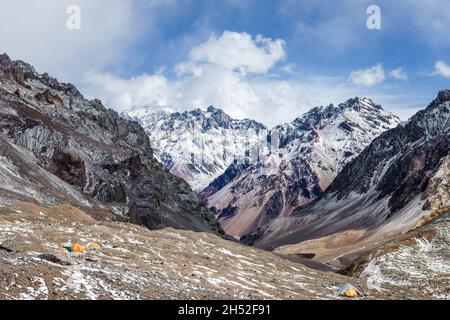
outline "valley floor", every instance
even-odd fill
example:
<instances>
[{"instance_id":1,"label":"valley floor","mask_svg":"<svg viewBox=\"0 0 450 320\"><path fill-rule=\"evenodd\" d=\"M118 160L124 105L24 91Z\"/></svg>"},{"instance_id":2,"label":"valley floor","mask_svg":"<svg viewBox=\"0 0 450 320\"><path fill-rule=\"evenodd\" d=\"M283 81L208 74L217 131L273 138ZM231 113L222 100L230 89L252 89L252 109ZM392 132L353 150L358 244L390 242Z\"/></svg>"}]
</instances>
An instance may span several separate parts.
<instances>
[{"instance_id":1,"label":"valley floor","mask_svg":"<svg viewBox=\"0 0 450 320\"><path fill-rule=\"evenodd\" d=\"M388 284L381 286L380 291L367 288L366 281L333 273L310 269L300 264L277 257L271 253L244 246L234 242L224 240L212 234L168 229L153 231L132 224L117 222L100 222L74 207L67 205L47 208L28 203L20 203L0 210L0 299L342 299L335 293L344 283L351 283L366 294L363 299L411 299L421 298L420 293L401 290ZM64 252L62 248L67 242L85 244L95 242L101 245L100 249L81 254Z\"/></svg>"}]
</instances>

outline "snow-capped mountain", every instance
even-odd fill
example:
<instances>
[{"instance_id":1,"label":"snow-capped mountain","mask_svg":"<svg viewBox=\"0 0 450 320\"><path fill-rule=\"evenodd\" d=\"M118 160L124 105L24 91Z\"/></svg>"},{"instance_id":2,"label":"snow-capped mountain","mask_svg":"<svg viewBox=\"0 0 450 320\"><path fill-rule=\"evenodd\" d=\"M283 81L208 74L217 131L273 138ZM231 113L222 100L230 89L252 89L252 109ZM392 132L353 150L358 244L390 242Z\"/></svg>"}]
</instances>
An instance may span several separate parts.
<instances>
[{"instance_id":1,"label":"snow-capped mountain","mask_svg":"<svg viewBox=\"0 0 450 320\"><path fill-rule=\"evenodd\" d=\"M223 173L236 159L245 155L248 134L257 134L262 130L266 129L264 125L252 120L239 120L233 119L221 110L211 106L205 111L198 109L181 113L177 112L172 112L167 108L145 108L126 112L123 116L136 120L144 127L150 138L151 145L155 153L155 157L173 174L182 178L190 184L193 189L199 191L208 186L210 182Z\"/></svg>"},{"instance_id":2,"label":"snow-capped mountain","mask_svg":"<svg viewBox=\"0 0 450 320\"><path fill-rule=\"evenodd\" d=\"M318 261L344 265L362 253L423 224L442 214L450 211L450 89L440 92L435 100L424 110L419 112L408 121L384 133L373 141L363 152L343 169L320 199L311 205L295 211L291 217L280 218L273 221L263 234L248 236L248 240L256 241L258 246L268 249L276 249L278 254L292 255L306 253L313 253Z\"/></svg>"},{"instance_id":3,"label":"snow-capped mountain","mask_svg":"<svg viewBox=\"0 0 450 320\"><path fill-rule=\"evenodd\" d=\"M367 98L353 98L337 106L317 107L290 123L274 127L269 134L269 140L275 137L279 142L277 146L272 146L268 153L254 164L237 166L233 165L221 176L211 183L201 194L208 204L214 210L222 226L227 233L238 238L264 227L274 218L289 216L295 208L306 204L317 198L329 185L346 164L357 156L372 140L383 132L398 125L400 121L397 117L387 112Z\"/></svg>"}]
</instances>

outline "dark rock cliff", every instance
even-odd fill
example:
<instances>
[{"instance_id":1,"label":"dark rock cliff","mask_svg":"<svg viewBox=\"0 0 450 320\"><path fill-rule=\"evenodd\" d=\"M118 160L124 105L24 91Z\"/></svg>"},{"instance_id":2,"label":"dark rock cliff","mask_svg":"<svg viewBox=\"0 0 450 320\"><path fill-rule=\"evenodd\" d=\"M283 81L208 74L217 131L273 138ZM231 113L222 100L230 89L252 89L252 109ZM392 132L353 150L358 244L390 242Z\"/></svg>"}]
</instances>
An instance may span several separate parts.
<instances>
[{"instance_id":1,"label":"dark rock cliff","mask_svg":"<svg viewBox=\"0 0 450 320\"><path fill-rule=\"evenodd\" d=\"M47 74L39 74L29 65L20 61L13 61L5 54L0 56L0 137L14 146L31 152L37 165L66 183L62 189L69 187L82 195L85 199L76 205L108 210L133 222L152 228L172 227L200 231L213 231L221 233L221 229L210 212L199 200L196 195L184 181L172 175L154 158L148 137L140 125L136 122L123 119L114 111L106 109L99 100L88 101L73 85L61 83ZM17 175L27 174L19 166ZM74 199L66 198L69 203ZM59 202L65 197L59 197Z\"/></svg>"}]
</instances>

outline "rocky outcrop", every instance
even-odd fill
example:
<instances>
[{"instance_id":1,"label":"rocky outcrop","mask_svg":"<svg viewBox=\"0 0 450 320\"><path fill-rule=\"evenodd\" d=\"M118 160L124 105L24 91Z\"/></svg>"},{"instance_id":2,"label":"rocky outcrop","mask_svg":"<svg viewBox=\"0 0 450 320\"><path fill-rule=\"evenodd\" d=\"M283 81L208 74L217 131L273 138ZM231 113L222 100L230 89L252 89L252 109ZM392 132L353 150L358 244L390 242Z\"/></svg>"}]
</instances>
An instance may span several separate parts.
<instances>
[{"instance_id":1,"label":"rocky outcrop","mask_svg":"<svg viewBox=\"0 0 450 320\"><path fill-rule=\"evenodd\" d=\"M2 163L14 172L5 171L2 183L4 202L9 203L17 196L21 200L33 200L42 204L68 202L92 210L102 210L151 228L171 227L201 231L222 232L213 216L184 181L172 175L154 158L149 140L143 128L136 122L121 118L116 112L106 109L99 100L87 101L73 85L61 83L46 74L39 74L29 65L20 61L11 61L6 54L0 56L0 134L4 157ZM28 196L19 190L29 187ZM50 190L45 190L42 185L52 185ZM12 178L18 185L10 184ZM51 189L55 194L48 196ZM26 178L32 176L33 180Z\"/></svg>"},{"instance_id":2,"label":"rocky outcrop","mask_svg":"<svg viewBox=\"0 0 450 320\"><path fill-rule=\"evenodd\" d=\"M43 93L37 93L35 96L36 100L43 103L47 104L51 104L60 107L64 107L64 103L62 99L57 95L52 94L50 91L51 90L46 89Z\"/></svg>"},{"instance_id":3,"label":"rocky outcrop","mask_svg":"<svg viewBox=\"0 0 450 320\"><path fill-rule=\"evenodd\" d=\"M450 257L448 249L450 245L450 208L446 208L446 213L429 223L377 248L365 255L349 266L340 271L340 273L365 280L371 289L381 291L383 286L388 285L394 286L403 291L413 292L417 294L423 294L429 299L450 299L448 280L450 276Z\"/></svg>"}]
</instances>

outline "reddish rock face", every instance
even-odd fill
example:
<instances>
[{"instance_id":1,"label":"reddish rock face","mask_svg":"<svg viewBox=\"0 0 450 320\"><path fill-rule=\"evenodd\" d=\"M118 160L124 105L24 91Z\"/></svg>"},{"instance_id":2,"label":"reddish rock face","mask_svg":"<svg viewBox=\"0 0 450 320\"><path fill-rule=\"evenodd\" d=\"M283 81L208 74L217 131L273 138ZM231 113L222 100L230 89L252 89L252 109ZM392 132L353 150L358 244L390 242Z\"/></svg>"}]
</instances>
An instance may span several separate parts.
<instances>
[{"instance_id":1,"label":"reddish rock face","mask_svg":"<svg viewBox=\"0 0 450 320\"><path fill-rule=\"evenodd\" d=\"M62 99L57 95L56 94L52 94L50 90L46 89L43 93L40 93L36 94L35 98L40 102L44 103L45 104L51 104L60 107L64 107L64 103Z\"/></svg>"},{"instance_id":2,"label":"reddish rock face","mask_svg":"<svg viewBox=\"0 0 450 320\"><path fill-rule=\"evenodd\" d=\"M58 177L72 185L77 186L80 188L83 188L86 182L85 169L85 165L83 161L74 157L69 153L65 153L60 151L56 151L53 155L52 159L54 167L53 172Z\"/></svg>"}]
</instances>

